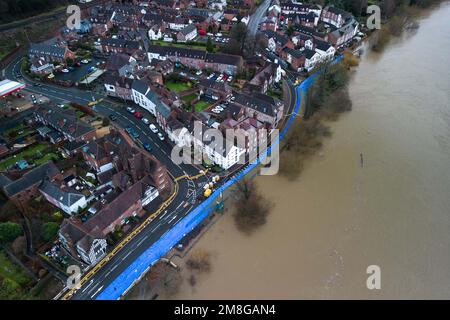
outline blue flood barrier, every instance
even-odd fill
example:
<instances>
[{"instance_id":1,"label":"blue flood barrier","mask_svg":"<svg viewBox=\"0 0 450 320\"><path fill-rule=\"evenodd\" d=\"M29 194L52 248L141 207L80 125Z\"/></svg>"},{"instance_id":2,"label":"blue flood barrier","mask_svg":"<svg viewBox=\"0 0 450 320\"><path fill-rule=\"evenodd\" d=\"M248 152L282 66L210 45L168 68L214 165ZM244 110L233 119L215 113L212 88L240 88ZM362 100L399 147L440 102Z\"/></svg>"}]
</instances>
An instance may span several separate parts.
<instances>
[{"instance_id":1,"label":"blue flood barrier","mask_svg":"<svg viewBox=\"0 0 450 320\"><path fill-rule=\"evenodd\" d=\"M270 154L272 146L270 146L264 155L257 159L255 163L247 165L243 170L226 182L214 192L203 202L181 220L158 240L154 243L135 260L108 286L96 297L96 300L117 300L132 286L134 282L140 278L148 269L151 266L169 251L187 234L202 222L214 208L213 203L220 195L225 190L240 180L258 165ZM277 146L292 124L300 108L302 91L306 91L312 84L320 71L313 74L302 82L297 88L297 100L295 108L286 125L273 146ZM333 60L333 64L343 59L342 55Z\"/></svg>"}]
</instances>

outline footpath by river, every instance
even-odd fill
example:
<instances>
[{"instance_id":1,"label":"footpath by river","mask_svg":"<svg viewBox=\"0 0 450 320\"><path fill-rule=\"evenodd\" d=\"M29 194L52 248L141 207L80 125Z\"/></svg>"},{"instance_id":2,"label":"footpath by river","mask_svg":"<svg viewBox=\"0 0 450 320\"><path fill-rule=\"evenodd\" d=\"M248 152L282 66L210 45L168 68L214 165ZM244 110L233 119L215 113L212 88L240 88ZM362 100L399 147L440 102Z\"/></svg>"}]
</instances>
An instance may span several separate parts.
<instances>
[{"instance_id":1,"label":"footpath by river","mask_svg":"<svg viewBox=\"0 0 450 320\"><path fill-rule=\"evenodd\" d=\"M184 281L178 294L171 297L184 299L278 298L450 298L450 170L450 39L448 32L450 25L450 5L448 1L432 11L422 13L419 29L391 42L382 53L366 53L350 84L350 92L354 110L330 124L333 135L315 157L311 158L300 177L292 182L281 176L263 176L256 178L260 192L274 204L267 224L249 237L237 232L230 212L220 219L200 240L195 247L212 253L211 271L198 276L194 286ZM382 273L382 289L369 291L366 287L366 267L374 264L379 265ZM361 152L364 158L364 166L360 162ZM186 280L190 275L184 270Z\"/></svg>"}]
</instances>

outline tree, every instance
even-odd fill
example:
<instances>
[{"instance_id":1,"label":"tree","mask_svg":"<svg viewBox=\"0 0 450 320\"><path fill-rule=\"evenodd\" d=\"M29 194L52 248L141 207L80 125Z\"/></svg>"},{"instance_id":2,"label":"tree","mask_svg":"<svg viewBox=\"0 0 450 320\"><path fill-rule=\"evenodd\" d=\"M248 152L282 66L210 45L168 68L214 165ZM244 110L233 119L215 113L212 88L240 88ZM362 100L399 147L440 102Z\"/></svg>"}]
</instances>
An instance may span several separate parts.
<instances>
[{"instance_id":1,"label":"tree","mask_svg":"<svg viewBox=\"0 0 450 320\"><path fill-rule=\"evenodd\" d=\"M236 211L233 216L235 221L236 227L242 232L249 235L259 227L265 224L272 205L269 201L263 198L258 192L252 180L244 179L238 185L238 189L242 196L238 201L236 205Z\"/></svg>"},{"instance_id":2,"label":"tree","mask_svg":"<svg viewBox=\"0 0 450 320\"><path fill-rule=\"evenodd\" d=\"M22 235L23 231L21 226L18 224L11 222L7 222L3 223L0 223L0 243L4 244L9 243L13 241L18 237Z\"/></svg>"},{"instance_id":3,"label":"tree","mask_svg":"<svg viewBox=\"0 0 450 320\"><path fill-rule=\"evenodd\" d=\"M49 241L56 237L57 234L59 229L59 224L54 222L48 222L44 224L43 223L41 234L42 239L46 241Z\"/></svg>"},{"instance_id":4,"label":"tree","mask_svg":"<svg viewBox=\"0 0 450 320\"><path fill-rule=\"evenodd\" d=\"M206 50L209 52L213 52L215 47L210 37L208 37L206 45Z\"/></svg>"},{"instance_id":5,"label":"tree","mask_svg":"<svg viewBox=\"0 0 450 320\"><path fill-rule=\"evenodd\" d=\"M102 121L102 126L104 127L109 126L110 122L109 118L105 117L104 117Z\"/></svg>"}]
</instances>

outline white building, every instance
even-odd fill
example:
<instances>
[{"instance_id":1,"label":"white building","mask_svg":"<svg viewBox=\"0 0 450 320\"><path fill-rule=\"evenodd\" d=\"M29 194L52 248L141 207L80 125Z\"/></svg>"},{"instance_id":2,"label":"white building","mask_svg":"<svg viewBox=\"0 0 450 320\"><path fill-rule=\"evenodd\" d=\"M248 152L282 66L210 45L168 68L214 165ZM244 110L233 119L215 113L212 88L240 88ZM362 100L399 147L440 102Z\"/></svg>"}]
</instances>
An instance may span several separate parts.
<instances>
[{"instance_id":1,"label":"white building","mask_svg":"<svg viewBox=\"0 0 450 320\"><path fill-rule=\"evenodd\" d=\"M79 210L84 209L87 205L86 197L78 191L71 189L63 190L54 184L48 181L44 181L42 185L38 188L42 195L43 194L47 201L48 201L65 212L70 215L76 214Z\"/></svg>"},{"instance_id":2,"label":"white building","mask_svg":"<svg viewBox=\"0 0 450 320\"><path fill-rule=\"evenodd\" d=\"M154 25L153 27L149 29L148 34L149 39L152 40L159 40L161 39L163 35L161 31L161 29L159 25Z\"/></svg>"},{"instance_id":3,"label":"white building","mask_svg":"<svg viewBox=\"0 0 450 320\"><path fill-rule=\"evenodd\" d=\"M156 116L156 103L157 95L151 91L149 86L144 82L140 80L134 80L132 87L132 93L134 102L151 113L152 115Z\"/></svg>"}]
</instances>

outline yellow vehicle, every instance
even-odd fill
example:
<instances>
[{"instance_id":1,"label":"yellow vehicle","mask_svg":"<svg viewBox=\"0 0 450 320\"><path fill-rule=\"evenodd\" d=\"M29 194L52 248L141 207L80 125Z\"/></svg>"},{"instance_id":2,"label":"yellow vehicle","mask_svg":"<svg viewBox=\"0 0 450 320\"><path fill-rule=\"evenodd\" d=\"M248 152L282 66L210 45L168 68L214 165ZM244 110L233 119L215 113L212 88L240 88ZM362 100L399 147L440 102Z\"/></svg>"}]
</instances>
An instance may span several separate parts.
<instances>
[{"instance_id":1,"label":"yellow vehicle","mask_svg":"<svg viewBox=\"0 0 450 320\"><path fill-rule=\"evenodd\" d=\"M52 73L50 74L49 74L47 78L49 79L53 79L55 77L53 73Z\"/></svg>"},{"instance_id":2,"label":"yellow vehicle","mask_svg":"<svg viewBox=\"0 0 450 320\"><path fill-rule=\"evenodd\" d=\"M212 192L211 189L209 189L209 188L205 190L204 195L205 197L209 197L210 196Z\"/></svg>"},{"instance_id":3,"label":"yellow vehicle","mask_svg":"<svg viewBox=\"0 0 450 320\"><path fill-rule=\"evenodd\" d=\"M103 98L100 99L95 101L93 101L89 102L88 105L89 106L91 107L101 102L102 100L103 102Z\"/></svg>"}]
</instances>

